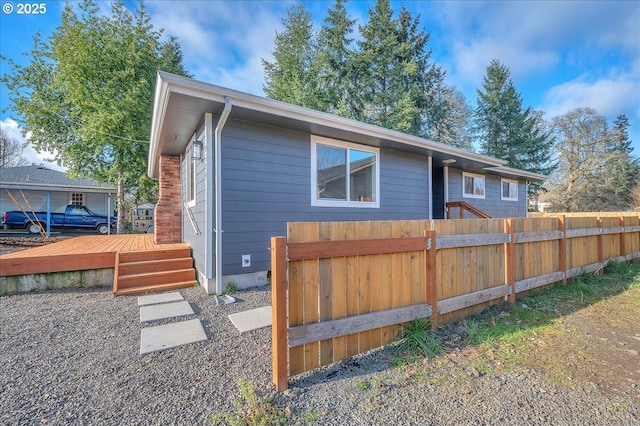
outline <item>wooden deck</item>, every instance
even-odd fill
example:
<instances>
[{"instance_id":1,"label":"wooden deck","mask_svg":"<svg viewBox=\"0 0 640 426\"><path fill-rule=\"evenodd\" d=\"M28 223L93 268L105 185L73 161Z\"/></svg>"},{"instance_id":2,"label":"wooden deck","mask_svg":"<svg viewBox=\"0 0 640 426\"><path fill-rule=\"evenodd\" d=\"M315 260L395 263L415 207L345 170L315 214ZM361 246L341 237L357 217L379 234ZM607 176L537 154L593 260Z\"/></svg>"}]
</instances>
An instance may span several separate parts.
<instances>
[{"instance_id":1,"label":"wooden deck","mask_svg":"<svg viewBox=\"0 0 640 426\"><path fill-rule=\"evenodd\" d=\"M174 244L155 244L153 235L143 234L129 234L127 235L106 235L82 236L38 247L0 255L0 276L10 276L57 272L110 268L115 268L116 253L121 252L144 251L155 251L190 246L184 243Z\"/></svg>"}]
</instances>

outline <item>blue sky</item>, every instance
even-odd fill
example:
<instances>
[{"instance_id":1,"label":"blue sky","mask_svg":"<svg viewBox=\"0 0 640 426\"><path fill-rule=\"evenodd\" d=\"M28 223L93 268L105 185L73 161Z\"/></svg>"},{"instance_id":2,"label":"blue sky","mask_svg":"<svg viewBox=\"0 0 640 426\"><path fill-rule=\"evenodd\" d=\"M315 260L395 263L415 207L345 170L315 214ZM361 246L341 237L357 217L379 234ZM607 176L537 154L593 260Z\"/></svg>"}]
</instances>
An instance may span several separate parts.
<instances>
[{"instance_id":1,"label":"blue sky","mask_svg":"<svg viewBox=\"0 0 640 426\"><path fill-rule=\"evenodd\" d=\"M611 121L619 114L626 114L632 125L630 132L636 155L640 155L640 2L634 1L456 1L392 1L392 7L397 12L403 3L416 16L420 14L421 24L431 35L429 46L433 52L433 60L447 71L447 82L459 88L466 95L471 107L475 106L477 88L481 87L487 65L494 57L510 68L513 81L523 98L524 106L545 111L547 120L579 107L592 107ZM186 66L196 79L263 96L262 86L264 82L261 58L270 59L276 31L282 29L281 22L288 7L296 2L289 1L190 1L147 0L145 4L156 28L164 28L166 34L177 36L182 47ZM31 50L33 35L38 31L49 35L60 22L60 15L65 1L46 1L46 13L38 15L17 15L18 2L0 0L4 10L0 15L0 54L18 61L26 61L22 54ZM2 128L17 138L20 133L4 85L0 94L0 109L9 111L0 113ZM367 20L369 7L374 7L375 1L352 1L346 4L350 15L363 25ZM315 0L303 2L311 13L318 29L332 1ZM27 153L33 162L43 162L47 156L28 149ZM0 72L8 72L6 63L0 62ZM108 2L100 1L101 7L108 12ZM12 13L6 13L7 3L14 7ZM134 8L137 2L126 2Z\"/></svg>"}]
</instances>

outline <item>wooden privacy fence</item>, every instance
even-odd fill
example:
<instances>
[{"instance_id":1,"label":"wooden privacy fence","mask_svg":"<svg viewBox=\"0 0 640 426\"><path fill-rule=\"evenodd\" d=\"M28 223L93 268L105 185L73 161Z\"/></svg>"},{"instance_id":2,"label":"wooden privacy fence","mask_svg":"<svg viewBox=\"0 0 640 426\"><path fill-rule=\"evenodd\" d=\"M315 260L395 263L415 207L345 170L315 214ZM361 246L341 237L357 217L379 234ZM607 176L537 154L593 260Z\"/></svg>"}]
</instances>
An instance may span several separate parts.
<instances>
[{"instance_id":1,"label":"wooden privacy fence","mask_svg":"<svg viewBox=\"0 0 640 426\"><path fill-rule=\"evenodd\" d=\"M516 294L570 278L585 272L599 272L609 260L626 261L640 257L640 217L619 215L615 216L553 217L507 219L380 221L362 222L288 223L288 237L273 237L271 243L272 263L273 381L279 392L287 388L289 376L318 368L393 342L398 324L429 316L433 323L441 324L465 317L505 298L514 303Z\"/></svg>"}]
</instances>

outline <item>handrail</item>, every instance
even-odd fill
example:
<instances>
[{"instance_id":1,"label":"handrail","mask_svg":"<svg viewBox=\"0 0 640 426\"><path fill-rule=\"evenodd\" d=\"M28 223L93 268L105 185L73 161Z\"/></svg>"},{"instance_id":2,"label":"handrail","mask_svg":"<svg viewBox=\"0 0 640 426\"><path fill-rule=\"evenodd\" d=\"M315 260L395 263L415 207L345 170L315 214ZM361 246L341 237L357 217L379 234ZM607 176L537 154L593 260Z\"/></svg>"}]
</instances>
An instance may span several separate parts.
<instances>
[{"instance_id":1,"label":"handrail","mask_svg":"<svg viewBox=\"0 0 640 426\"><path fill-rule=\"evenodd\" d=\"M200 235L201 233L197 224L193 216L193 213L190 207L187 202L184 202L184 207L187 214L189 220L196 234L196 235Z\"/></svg>"},{"instance_id":2,"label":"handrail","mask_svg":"<svg viewBox=\"0 0 640 426\"><path fill-rule=\"evenodd\" d=\"M447 210L447 219L451 219L451 208L460 208L459 218L462 219L464 218L464 212L465 210L473 214L479 218L492 218L492 216L485 212L466 202L462 201L454 201L445 203Z\"/></svg>"}]
</instances>

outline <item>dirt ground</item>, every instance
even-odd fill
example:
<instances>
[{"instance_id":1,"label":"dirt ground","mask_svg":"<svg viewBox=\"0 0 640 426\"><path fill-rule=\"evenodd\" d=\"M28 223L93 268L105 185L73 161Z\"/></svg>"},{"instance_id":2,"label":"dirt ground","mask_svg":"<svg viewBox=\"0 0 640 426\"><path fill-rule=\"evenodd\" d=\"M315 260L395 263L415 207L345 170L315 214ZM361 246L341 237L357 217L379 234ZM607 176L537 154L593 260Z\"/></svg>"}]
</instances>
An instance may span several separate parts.
<instances>
[{"instance_id":1,"label":"dirt ground","mask_svg":"<svg viewBox=\"0 0 640 426\"><path fill-rule=\"evenodd\" d=\"M570 386L578 381L591 383L606 395L630 396L640 403L640 287L635 287L625 292L573 313L561 319L561 323L542 338L532 342L530 350L524 351L522 363L546 374L548 378Z\"/></svg>"}]
</instances>

